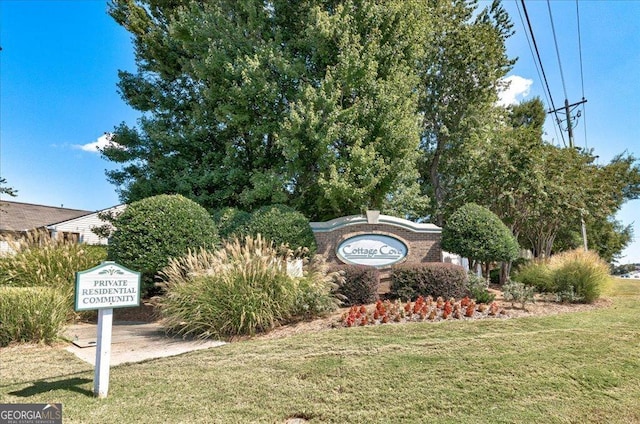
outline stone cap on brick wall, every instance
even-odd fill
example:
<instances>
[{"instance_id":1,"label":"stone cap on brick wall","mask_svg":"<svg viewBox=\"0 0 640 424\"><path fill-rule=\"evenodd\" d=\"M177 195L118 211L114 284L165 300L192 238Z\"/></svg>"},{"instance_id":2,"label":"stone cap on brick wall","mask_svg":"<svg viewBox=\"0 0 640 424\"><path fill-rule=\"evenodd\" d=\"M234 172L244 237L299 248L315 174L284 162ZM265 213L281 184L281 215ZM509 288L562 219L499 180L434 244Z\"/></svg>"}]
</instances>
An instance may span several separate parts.
<instances>
[{"instance_id":1,"label":"stone cap on brick wall","mask_svg":"<svg viewBox=\"0 0 640 424\"><path fill-rule=\"evenodd\" d=\"M311 222L310 225L314 233L329 232L342 228L354 225L369 224L380 224L394 226L418 233L432 233L437 234L441 233L442 229L434 224L428 223L419 223L392 216L384 215L380 215L376 217L375 222L371 222L371 217L368 219L366 215L354 215L344 217L336 218L332 220L324 222Z\"/></svg>"}]
</instances>

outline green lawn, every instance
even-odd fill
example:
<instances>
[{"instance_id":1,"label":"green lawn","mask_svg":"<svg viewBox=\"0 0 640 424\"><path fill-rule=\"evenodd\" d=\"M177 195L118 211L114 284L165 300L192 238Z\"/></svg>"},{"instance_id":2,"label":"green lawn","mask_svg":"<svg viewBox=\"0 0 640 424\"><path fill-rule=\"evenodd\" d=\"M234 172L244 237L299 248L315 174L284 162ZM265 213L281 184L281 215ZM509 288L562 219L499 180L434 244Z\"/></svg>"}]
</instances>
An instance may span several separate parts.
<instances>
[{"instance_id":1,"label":"green lawn","mask_svg":"<svg viewBox=\"0 0 640 424\"><path fill-rule=\"evenodd\" d=\"M341 329L274 340L258 340L234 343L219 348L136 364L112 367L108 399L92 398L93 368L61 348L19 347L0 349L0 403L63 403L64 423L241 423L252 422L283 423L289 417L305 417L312 423L378 422L525 423L640 423L640 281L617 280L606 292L614 301L610 308L538 318L410 324Z\"/></svg>"}]
</instances>

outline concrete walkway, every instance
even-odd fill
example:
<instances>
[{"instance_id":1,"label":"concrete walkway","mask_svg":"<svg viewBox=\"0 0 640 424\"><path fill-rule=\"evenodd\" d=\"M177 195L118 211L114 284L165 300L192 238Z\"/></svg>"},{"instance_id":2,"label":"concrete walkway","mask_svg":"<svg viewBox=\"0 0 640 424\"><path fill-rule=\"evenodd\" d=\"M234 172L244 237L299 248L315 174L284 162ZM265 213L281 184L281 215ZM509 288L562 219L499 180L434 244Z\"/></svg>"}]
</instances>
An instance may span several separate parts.
<instances>
[{"instance_id":1,"label":"concrete walkway","mask_svg":"<svg viewBox=\"0 0 640 424\"><path fill-rule=\"evenodd\" d=\"M138 362L151 359L172 356L192 351L225 345L225 342L214 340L201 340L183 339L179 337L170 337L166 335L163 328L157 323L135 322L116 322L112 325L112 337L110 361L110 365ZM64 332L64 337L72 341L66 350L73 353L81 359L95 366L97 335L97 325L84 323L67 326Z\"/></svg>"}]
</instances>

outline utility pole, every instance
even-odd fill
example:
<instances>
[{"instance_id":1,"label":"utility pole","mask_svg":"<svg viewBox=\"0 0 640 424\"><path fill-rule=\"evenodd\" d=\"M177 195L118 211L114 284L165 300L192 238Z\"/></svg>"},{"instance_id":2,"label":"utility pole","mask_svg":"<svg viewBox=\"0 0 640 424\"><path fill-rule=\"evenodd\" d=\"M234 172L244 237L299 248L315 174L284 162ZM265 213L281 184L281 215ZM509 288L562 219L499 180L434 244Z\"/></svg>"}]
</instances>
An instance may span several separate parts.
<instances>
[{"instance_id":1,"label":"utility pole","mask_svg":"<svg viewBox=\"0 0 640 424\"><path fill-rule=\"evenodd\" d=\"M568 99L565 98L564 107L559 108L554 110L550 110L548 113L562 112L563 108L564 110L569 140L569 145L570 149L575 147L573 134L573 130L574 126L572 123L572 111L578 106L588 101L584 98L580 101L569 105ZM582 210L580 211L581 219L581 229L583 241L583 245L584 251L588 251L588 244L587 240L586 227L584 219L584 211ZM581 112L579 109L575 117L576 119L581 116ZM562 120L558 119L558 124L560 124Z\"/></svg>"},{"instance_id":2,"label":"utility pole","mask_svg":"<svg viewBox=\"0 0 640 424\"><path fill-rule=\"evenodd\" d=\"M564 110L567 129L569 140L569 147L575 147L574 143L573 132L574 124L572 124L572 119L578 119L581 115L581 110L578 111L575 117L572 117L572 111L578 106L582 104L587 102L587 100L583 98L581 101L571 104L570 105L568 101L565 97L564 106L553 110L549 110L548 113L563 112ZM560 124L562 120L558 119L558 124Z\"/></svg>"}]
</instances>

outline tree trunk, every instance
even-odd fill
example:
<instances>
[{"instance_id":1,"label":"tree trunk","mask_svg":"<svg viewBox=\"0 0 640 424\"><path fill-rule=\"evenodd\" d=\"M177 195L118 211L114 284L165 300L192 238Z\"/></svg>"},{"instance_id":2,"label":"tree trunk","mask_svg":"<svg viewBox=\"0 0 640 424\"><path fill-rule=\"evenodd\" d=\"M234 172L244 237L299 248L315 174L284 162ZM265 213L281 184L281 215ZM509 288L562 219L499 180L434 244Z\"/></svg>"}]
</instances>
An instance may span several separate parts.
<instances>
[{"instance_id":1,"label":"tree trunk","mask_svg":"<svg viewBox=\"0 0 640 424\"><path fill-rule=\"evenodd\" d=\"M437 142L436 148L433 154L433 158L430 164L429 171L430 182L433 188L435 205L434 223L441 227L444 225L444 219L441 210L444 199L444 193L442 188L439 170L439 166L446 142L445 137L439 134Z\"/></svg>"},{"instance_id":2,"label":"tree trunk","mask_svg":"<svg viewBox=\"0 0 640 424\"><path fill-rule=\"evenodd\" d=\"M500 274L500 278L499 282L501 286L502 285L506 283L509 277L511 269L512 263L511 261L507 262L503 262L501 263Z\"/></svg>"}]
</instances>

